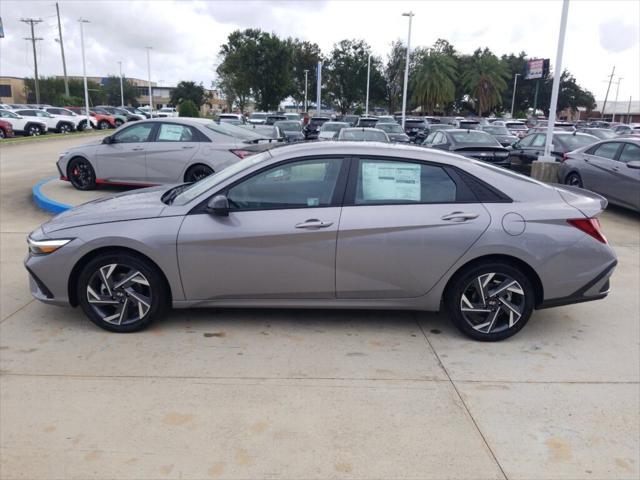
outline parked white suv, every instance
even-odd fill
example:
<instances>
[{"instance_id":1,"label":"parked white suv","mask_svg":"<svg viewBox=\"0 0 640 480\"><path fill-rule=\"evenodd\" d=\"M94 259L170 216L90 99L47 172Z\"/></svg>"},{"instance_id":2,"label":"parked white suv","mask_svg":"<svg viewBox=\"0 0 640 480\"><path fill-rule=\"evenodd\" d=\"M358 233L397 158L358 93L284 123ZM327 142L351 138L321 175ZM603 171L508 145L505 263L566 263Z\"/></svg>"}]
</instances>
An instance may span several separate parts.
<instances>
[{"instance_id":1,"label":"parked white suv","mask_svg":"<svg viewBox=\"0 0 640 480\"><path fill-rule=\"evenodd\" d=\"M87 123L87 119L86 115L80 115L70 110L64 108L56 107L49 107L42 109L56 118L62 121L69 121L73 122L76 130L82 131L86 129ZM95 118L90 118L90 123L92 128L96 128Z\"/></svg>"},{"instance_id":2,"label":"parked white suv","mask_svg":"<svg viewBox=\"0 0 640 480\"><path fill-rule=\"evenodd\" d=\"M47 133L48 127L46 123L38 119L30 118L25 118L14 112L6 109L0 109L0 119L4 120L11 124L14 133L18 134L34 136Z\"/></svg>"},{"instance_id":3,"label":"parked white suv","mask_svg":"<svg viewBox=\"0 0 640 480\"><path fill-rule=\"evenodd\" d=\"M61 116L55 116L43 110L35 109L20 109L13 112L28 119L36 119L46 124L47 130L62 133L67 133L76 130L76 124L68 118Z\"/></svg>"},{"instance_id":4,"label":"parked white suv","mask_svg":"<svg viewBox=\"0 0 640 480\"><path fill-rule=\"evenodd\" d=\"M178 117L179 115L175 107L162 107L158 112L157 116L160 117Z\"/></svg>"}]
</instances>

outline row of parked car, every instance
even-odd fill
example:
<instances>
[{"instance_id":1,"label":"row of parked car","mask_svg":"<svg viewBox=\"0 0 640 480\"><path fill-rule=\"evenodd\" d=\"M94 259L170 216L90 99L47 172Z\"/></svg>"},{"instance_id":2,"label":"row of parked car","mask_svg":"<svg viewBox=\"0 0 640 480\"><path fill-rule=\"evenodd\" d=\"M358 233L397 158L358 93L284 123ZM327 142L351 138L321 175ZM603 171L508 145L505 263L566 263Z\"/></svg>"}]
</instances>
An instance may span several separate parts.
<instances>
[{"instance_id":1,"label":"row of parked car","mask_svg":"<svg viewBox=\"0 0 640 480\"><path fill-rule=\"evenodd\" d=\"M102 105L91 107L87 118L85 108L69 106L65 107L57 107L49 105L19 104L0 104L0 139L11 137L16 135L33 136L43 135L50 132L57 133L66 133L86 130L88 121L92 129L100 129L117 128L127 122L142 120L153 117L173 117L178 115L174 107L166 107L151 113L148 109L132 107L117 107Z\"/></svg>"}]
</instances>

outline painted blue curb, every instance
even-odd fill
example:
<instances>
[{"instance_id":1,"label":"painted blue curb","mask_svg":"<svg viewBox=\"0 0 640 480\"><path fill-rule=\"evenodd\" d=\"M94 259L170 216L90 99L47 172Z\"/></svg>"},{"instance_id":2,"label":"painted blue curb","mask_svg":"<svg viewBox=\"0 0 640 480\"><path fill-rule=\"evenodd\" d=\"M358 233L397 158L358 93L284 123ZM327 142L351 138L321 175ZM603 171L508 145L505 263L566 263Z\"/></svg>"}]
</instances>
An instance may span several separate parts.
<instances>
[{"instance_id":1,"label":"painted blue curb","mask_svg":"<svg viewBox=\"0 0 640 480\"><path fill-rule=\"evenodd\" d=\"M62 203L56 201L49 198L42 193L41 190L41 186L53 180L57 180L57 177L52 177L41 181L34 185L32 189L32 195L35 202L39 207L43 209L52 213L60 213L69 209L73 206Z\"/></svg>"}]
</instances>

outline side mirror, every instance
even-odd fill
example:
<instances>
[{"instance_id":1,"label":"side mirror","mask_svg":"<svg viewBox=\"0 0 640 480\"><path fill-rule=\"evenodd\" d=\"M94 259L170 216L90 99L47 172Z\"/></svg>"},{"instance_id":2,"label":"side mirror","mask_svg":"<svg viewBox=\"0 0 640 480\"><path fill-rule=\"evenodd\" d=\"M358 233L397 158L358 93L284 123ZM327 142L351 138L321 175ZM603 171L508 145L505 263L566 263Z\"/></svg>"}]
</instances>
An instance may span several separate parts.
<instances>
[{"instance_id":1,"label":"side mirror","mask_svg":"<svg viewBox=\"0 0 640 480\"><path fill-rule=\"evenodd\" d=\"M636 169L640 169L640 161L638 160L634 160L627 162L627 167L629 168Z\"/></svg>"},{"instance_id":2,"label":"side mirror","mask_svg":"<svg viewBox=\"0 0 640 480\"><path fill-rule=\"evenodd\" d=\"M107 136L103 138L102 143L105 144L110 144L114 143L114 142L111 136Z\"/></svg>"},{"instance_id":3,"label":"side mirror","mask_svg":"<svg viewBox=\"0 0 640 480\"><path fill-rule=\"evenodd\" d=\"M213 215L224 216L229 216L229 202L226 196L221 194L215 196L210 199L207 205L207 211Z\"/></svg>"}]
</instances>

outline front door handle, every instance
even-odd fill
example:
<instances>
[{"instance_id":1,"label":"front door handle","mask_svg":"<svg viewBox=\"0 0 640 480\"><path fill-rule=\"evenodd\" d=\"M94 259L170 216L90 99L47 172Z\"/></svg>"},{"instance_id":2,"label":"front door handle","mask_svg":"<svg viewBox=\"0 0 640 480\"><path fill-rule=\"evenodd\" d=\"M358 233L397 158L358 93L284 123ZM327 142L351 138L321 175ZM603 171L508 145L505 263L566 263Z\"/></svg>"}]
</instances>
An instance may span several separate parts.
<instances>
[{"instance_id":1,"label":"front door handle","mask_svg":"<svg viewBox=\"0 0 640 480\"><path fill-rule=\"evenodd\" d=\"M476 218L480 215L476 213L453 212L452 213L442 216L441 219L447 221L462 222Z\"/></svg>"},{"instance_id":2,"label":"front door handle","mask_svg":"<svg viewBox=\"0 0 640 480\"><path fill-rule=\"evenodd\" d=\"M193 146L182 146L182 149L192 149L196 147Z\"/></svg>"},{"instance_id":3,"label":"front door handle","mask_svg":"<svg viewBox=\"0 0 640 480\"><path fill-rule=\"evenodd\" d=\"M294 228L309 229L313 229L326 228L332 225L334 222L324 222L320 220L316 219L309 219L301 223L296 224Z\"/></svg>"}]
</instances>

